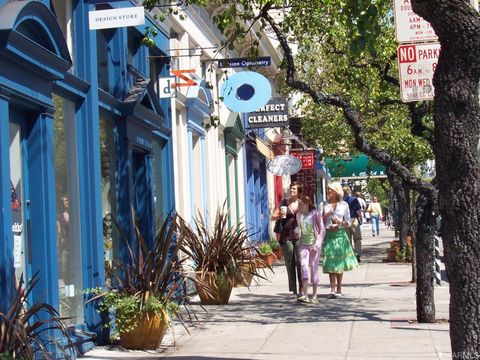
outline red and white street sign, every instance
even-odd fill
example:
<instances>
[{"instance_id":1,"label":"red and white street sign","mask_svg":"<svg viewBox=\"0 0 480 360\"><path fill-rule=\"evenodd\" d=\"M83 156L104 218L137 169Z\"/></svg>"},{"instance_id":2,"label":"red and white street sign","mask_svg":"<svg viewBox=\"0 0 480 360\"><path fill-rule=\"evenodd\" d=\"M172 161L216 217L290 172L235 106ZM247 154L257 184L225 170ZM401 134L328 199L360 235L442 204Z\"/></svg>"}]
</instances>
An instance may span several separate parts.
<instances>
[{"instance_id":1,"label":"red and white street sign","mask_svg":"<svg viewBox=\"0 0 480 360\"><path fill-rule=\"evenodd\" d=\"M398 49L398 55L400 78L401 99L405 102L424 100L430 100L434 98L433 76L438 60L440 52L440 43L431 43L429 44L423 44L401 45Z\"/></svg>"},{"instance_id":2,"label":"red and white street sign","mask_svg":"<svg viewBox=\"0 0 480 360\"><path fill-rule=\"evenodd\" d=\"M395 33L397 41L401 43L424 42L426 41L437 40L437 37L432 26L420 16L413 12L410 0L394 0Z\"/></svg>"}]
</instances>

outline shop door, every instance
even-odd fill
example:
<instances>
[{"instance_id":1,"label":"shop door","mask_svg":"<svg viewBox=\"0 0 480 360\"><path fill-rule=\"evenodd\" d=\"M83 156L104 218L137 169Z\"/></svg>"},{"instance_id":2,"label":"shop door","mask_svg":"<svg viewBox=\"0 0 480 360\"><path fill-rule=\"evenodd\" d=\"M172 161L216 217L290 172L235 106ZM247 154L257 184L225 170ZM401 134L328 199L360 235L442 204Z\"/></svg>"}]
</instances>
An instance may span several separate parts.
<instances>
[{"instance_id":1,"label":"shop door","mask_svg":"<svg viewBox=\"0 0 480 360\"><path fill-rule=\"evenodd\" d=\"M152 190L149 185L150 181L149 180L150 176L149 171L150 165L150 156L138 151L132 150L132 157L133 197L133 207L138 223L139 229L143 237L148 244L151 244L153 237L152 194Z\"/></svg>"},{"instance_id":2,"label":"shop door","mask_svg":"<svg viewBox=\"0 0 480 360\"><path fill-rule=\"evenodd\" d=\"M25 124L22 120L26 118L23 113L15 111L11 111L9 128L10 140L10 169L11 191L12 226L13 240L13 253L16 285L17 287L23 275L24 282L29 279L30 267L32 259L30 235L30 220L29 207L30 203L28 193L27 173L25 164L27 157L27 143L24 138L25 134Z\"/></svg>"}]
</instances>

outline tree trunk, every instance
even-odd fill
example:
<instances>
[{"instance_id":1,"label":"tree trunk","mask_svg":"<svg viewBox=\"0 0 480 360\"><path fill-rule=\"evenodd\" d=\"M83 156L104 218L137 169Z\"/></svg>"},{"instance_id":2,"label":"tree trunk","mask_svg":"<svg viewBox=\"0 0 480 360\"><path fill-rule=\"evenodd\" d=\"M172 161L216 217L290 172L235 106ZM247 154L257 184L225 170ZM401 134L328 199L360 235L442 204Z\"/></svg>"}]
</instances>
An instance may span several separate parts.
<instances>
[{"instance_id":1,"label":"tree trunk","mask_svg":"<svg viewBox=\"0 0 480 360\"><path fill-rule=\"evenodd\" d=\"M416 301L417 309L417 321L420 323L431 323L435 321L434 284L434 237L436 226L436 216L434 211L436 199L435 193L431 193L431 197L420 193L416 202L416 231L415 238L417 273Z\"/></svg>"},{"instance_id":2,"label":"tree trunk","mask_svg":"<svg viewBox=\"0 0 480 360\"><path fill-rule=\"evenodd\" d=\"M450 333L453 359L480 358L480 197L480 171L476 156L480 130L480 109L478 95L478 86L480 75L480 18L467 1L455 0L412 0L413 10L432 24L441 44L441 51L434 77L435 95L434 132L436 165L439 195L439 208L444 224L443 238L445 254L445 261L450 284Z\"/></svg>"},{"instance_id":3,"label":"tree trunk","mask_svg":"<svg viewBox=\"0 0 480 360\"><path fill-rule=\"evenodd\" d=\"M399 226L399 237L401 249L405 248L406 242L406 238L410 226L409 221L409 211L406 192L404 187L401 181L391 170L387 169L387 175L391 186L395 196L397 200L398 220Z\"/></svg>"}]
</instances>

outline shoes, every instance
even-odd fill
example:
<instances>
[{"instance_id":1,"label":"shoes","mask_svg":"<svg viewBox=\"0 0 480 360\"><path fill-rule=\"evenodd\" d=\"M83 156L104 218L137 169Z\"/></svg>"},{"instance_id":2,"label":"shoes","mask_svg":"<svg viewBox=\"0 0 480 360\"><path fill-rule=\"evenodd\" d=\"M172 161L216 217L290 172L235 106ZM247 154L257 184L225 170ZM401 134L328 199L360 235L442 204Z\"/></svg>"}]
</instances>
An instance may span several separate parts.
<instances>
[{"instance_id":1,"label":"shoes","mask_svg":"<svg viewBox=\"0 0 480 360\"><path fill-rule=\"evenodd\" d=\"M375 234L372 234L372 237L375 237Z\"/></svg>"},{"instance_id":2,"label":"shoes","mask_svg":"<svg viewBox=\"0 0 480 360\"><path fill-rule=\"evenodd\" d=\"M339 292L335 293L336 298L337 297L341 297L339 298L343 297L343 294L341 292Z\"/></svg>"},{"instance_id":3,"label":"shoes","mask_svg":"<svg viewBox=\"0 0 480 360\"><path fill-rule=\"evenodd\" d=\"M313 304L318 304L318 300L317 297L313 297L310 299L310 303Z\"/></svg>"},{"instance_id":4,"label":"shoes","mask_svg":"<svg viewBox=\"0 0 480 360\"><path fill-rule=\"evenodd\" d=\"M328 298L329 299L335 299L336 297L336 293L332 291L332 292L329 293Z\"/></svg>"},{"instance_id":5,"label":"shoes","mask_svg":"<svg viewBox=\"0 0 480 360\"><path fill-rule=\"evenodd\" d=\"M308 297L308 296L303 295L297 298L298 303L299 302L306 303L310 303L310 301Z\"/></svg>"}]
</instances>

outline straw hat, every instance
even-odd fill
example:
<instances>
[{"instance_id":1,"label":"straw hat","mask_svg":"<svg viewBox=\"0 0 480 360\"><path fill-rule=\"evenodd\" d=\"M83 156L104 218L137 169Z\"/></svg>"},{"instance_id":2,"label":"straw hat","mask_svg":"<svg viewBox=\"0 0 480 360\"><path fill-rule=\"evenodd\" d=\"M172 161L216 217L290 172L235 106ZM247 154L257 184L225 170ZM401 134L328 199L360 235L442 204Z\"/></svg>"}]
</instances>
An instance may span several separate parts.
<instances>
[{"instance_id":1,"label":"straw hat","mask_svg":"<svg viewBox=\"0 0 480 360\"><path fill-rule=\"evenodd\" d=\"M343 198L344 194L343 189L340 183L338 182L332 182L327 185L327 188L331 189L336 192L338 197L341 200Z\"/></svg>"}]
</instances>

